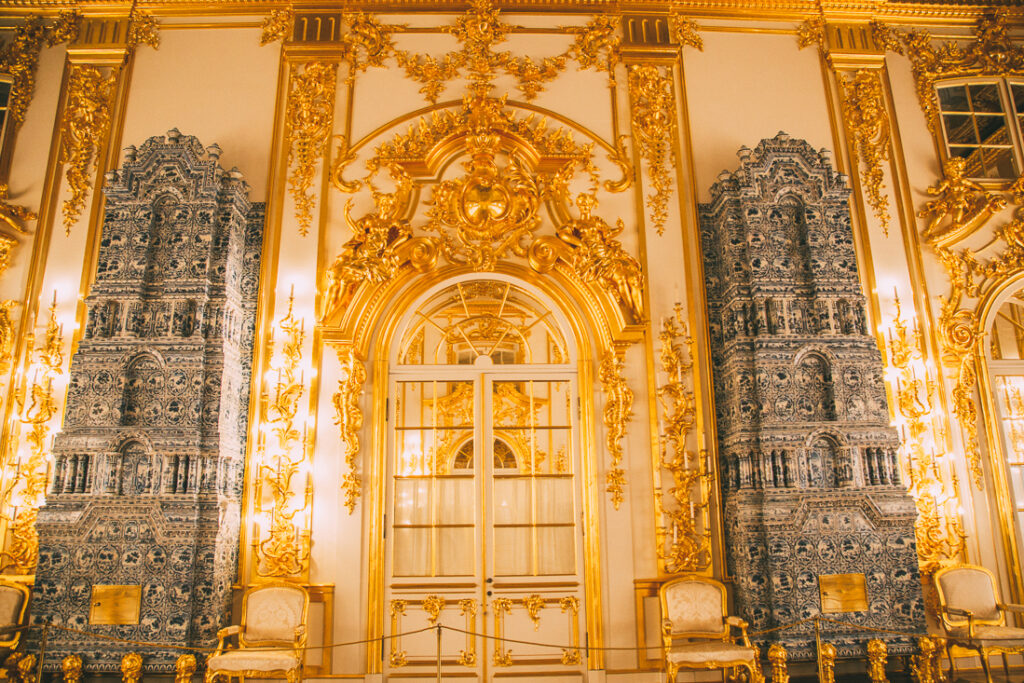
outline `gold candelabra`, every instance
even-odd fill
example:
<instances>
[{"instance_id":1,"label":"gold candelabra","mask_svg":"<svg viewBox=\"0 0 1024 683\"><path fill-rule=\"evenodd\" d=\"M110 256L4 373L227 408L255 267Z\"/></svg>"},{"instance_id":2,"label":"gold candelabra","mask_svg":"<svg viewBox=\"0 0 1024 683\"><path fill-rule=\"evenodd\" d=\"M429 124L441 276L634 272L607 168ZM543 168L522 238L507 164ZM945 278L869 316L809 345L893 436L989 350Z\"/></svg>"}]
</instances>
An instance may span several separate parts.
<instances>
[{"instance_id":1,"label":"gold candelabra","mask_svg":"<svg viewBox=\"0 0 1024 683\"><path fill-rule=\"evenodd\" d=\"M277 323L284 336L279 358L266 374L260 400L260 426L256 450L259 464L255 496L256 518L267 520L269 527L264 538L258 528L253 537L257 557L256 570L258 576L284 578L304 575L309 567L311 540L309 515L312 486L308 471L309 439L307 427L298 428L296 419L300 400L305 392L305 373L300 367L305 330L303 320L294 316L294 290L289 296L287 314ZM275 348L272 330L268 340L268 355L274 360Z\"/></svg>"}]
</instances>

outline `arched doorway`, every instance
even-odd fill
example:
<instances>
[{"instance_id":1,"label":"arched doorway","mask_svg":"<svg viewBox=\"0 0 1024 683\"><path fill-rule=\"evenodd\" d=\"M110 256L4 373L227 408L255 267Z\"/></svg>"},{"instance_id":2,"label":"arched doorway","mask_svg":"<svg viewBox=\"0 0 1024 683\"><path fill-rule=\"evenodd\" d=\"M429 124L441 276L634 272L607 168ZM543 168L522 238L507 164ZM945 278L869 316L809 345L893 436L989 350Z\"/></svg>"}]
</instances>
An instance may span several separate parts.
<instances>
[{"instance_id":1,"label":"arched doorway","mask_svg":"<svg viewBox=\"0 0 1024 683\"><path fill-rule=\"evenodd\" d=\"M569 325L553 303L521 281L502 275L456 277L429 290L409 307L393 338L388 375L385 517L385 636L392 636L384 656L387 679L412 678L436 667L436 633L430 631L397 638L393 636L439 624L477 633L565 647L518 644L447 631L442 642L442 665L450 675L469 675L488 680L499 670L538 674L580 673L584 665L580 643L585 599L577 350Z\"/></svg>"}]
</instances>

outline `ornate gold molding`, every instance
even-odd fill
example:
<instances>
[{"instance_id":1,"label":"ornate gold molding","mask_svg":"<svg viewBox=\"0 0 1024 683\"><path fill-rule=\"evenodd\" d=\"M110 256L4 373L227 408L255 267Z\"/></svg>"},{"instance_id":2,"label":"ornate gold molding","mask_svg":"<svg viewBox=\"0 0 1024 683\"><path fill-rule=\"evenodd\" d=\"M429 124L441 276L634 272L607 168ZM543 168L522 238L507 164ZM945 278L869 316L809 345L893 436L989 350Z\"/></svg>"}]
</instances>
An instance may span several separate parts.
<instances>
[{"instance_id":1,"label":"ornate gold molding","mask_svg":"<svg viewBox=\"0 0 1024 683\"><path fill-rule=\"evenodd\" d=\"M422 608L427 613L429 622L431 626L436 625L442 611L446 605L445 599L440 595L432 594L425 597L422 602Z\"/></svg>"},{"instance_id":2,"label":"ornate gold molding","mask_svg":"<svg viewBox=\"0 0 1024 683\"><path fill-rule=\"evenodd\" d=\"M685 17L677 7L671 13L669 18L673 36L676 42L681 46L689 46L703 52L704 45L702 37L698 33L698 27L696 22L692 19Z\"/></svg>"},{"instance_id":3,"label":"ornate gold molding","mask_svg":"<svg viewBox=\"0 0 1024 683\"><path fill-rule=\"evenodd\" d=\"M38 536L35 526L38 510L44 502L50 474L50 459L49 446L53 417L59 417L53 384L57 376L63 374L63 328L57 321L57 308L55 300L49 310L49 317L42 344L35 352L35 359L21 376L20 382L15 388L14 396L17 406L16 421L10 438L11 452L4 457L8 464L4 469L16 473L14 480L4 492L4 516L10 523L8 547L0 556L4 558L3 571L12 571L17 574L31 574L35 569L38 557ZM28 455L23 457L18 450L22 435L28 446ZM30 334L26 347L31 349L34 341Z\"/></svg>"},{"instance_id":4,"label":"ornate gold molding","mask_svg":"<svg viewBox=\"0 0 1024 683\"><path fill-rule=\"evenodd\" d=\"M901 31L876 20L872 22L872 32L875 41L886 49L907 57L911 61L918 97L931 131L936 137L940 137L939 105L935 85L938 80L984 75L991 76L1004 76L1014 74L1024 74L1024 47L1014 44L1007 32L1007 11L1002 9L982 15L976 26L974 40L963 45L964 41L954 40L935 46L930 32L926 30Z\"/></svg>"},{"instance_id":5,"label":"ornate gold molding","mask_svg":"<svg viewBox=\"0 0 1024 683\"><path fill-rule=\"evenodd\" d=\"M261 392L260 400L261 420L257 449L259 466L255 502L258 517L262 511L264 491L270 493L269 528L266 538L256 544L256 571L259 576L284 578L304 575L309 569L311 531L306 523L295 519L308 511L312 492L308 472L304 481L296 481L307 459L309 443L305 428L300 432L296 424L299 402L305 392L304 373L299 369L302 357L302 346L305 337L304 322L293 316L293 297L289 296L287 314L277 323L285 337L281 350L281 359L266 375L274 378ZM271 356L274 351L273 334L267 342ZM268 447L266 436L269 432L277 443ZM299 502L293 501L299 495L305 496Z\"/></svg>"},{"instance_id":6,"label":"ornate gold molding","mask_svg":"<svg viewBox=\"0 0 1024 683\"><path fill-rule=\"evenodd\" d=\"M582 662L582 658L580 648L580 634L578 614L579 608L579 599L574 596L564 596L559 599L559 604L561 612L567 614L571 624L572 642L573 646L572 649L562 649L561 658L562 665L578 665Z\"/></svg>"},{"instance_id":7,"label":"ornate gold molding","mask_svg":"<svg viewBox=\"0 0 1024 683\"><path fill-rule=\"evenodd\" d=\"M37 213L24 206L9 203L9 189L7 183L0 183L0 225L5 226L15 233L29 234L22 224L22 222L38 219ZM4 247L0 257L0 276L9 266L10 247ZM3 236L4 230L0 226L0 236ZM13 243L17 242L10 237L5 237Z\"/></svg>"},{"instance_id":8,"label":"ornate gold molding","mask_svg":"<svg viewBox=\"0 0 1024 683\"><path fill-rule=\"evenodd\" d=\"M140 654L132 652L123 656L121 661L122 683L138 683L142 676L143 659Z\"/></svg>"},{"instance_id":9,"label":"ornate gold molding","mask_svg":"<svg viewBox=\"0 0 1024 683\"><path fill-rule=\"evenodd\" d=\"M889 683L886 672L887 646L883 640L875 638L868 641L867 645L868 659L868 671L869 677L872 683Z\"/></svg>"},{"instance_id":10,"label":"ornate gold molding","mask_svg":"<svg viewBox=\"0 0 1024 683\"><path fill-rule=\"evenodd\" d=\"M109 133L117 81L117 68L108 76L104 76L98 67L84 64L71 64L68 79L67 99L61 124L60 163L66 165L66 177L70 197L63 202L63 223L67 235L85 207L88 190L91 184L90 175L95 166L94 154L98 154L105 144Z\"/></svg>"},{"instance_id":11,"label":"ornate gold molding","mask_svg":"<svg viewBox=\"0 0 1024 683\"><path fill-rule=\"evenodd\" d=\"M624 360L615 350L607 350L601 361L598 375L606 397L603 412L603 421L606 427L606 444L610 460L606 478L606 491L611 494L611 499L614 507L617 511L624 499L625 473L621 466L623 455L621 442L626 433L628 423L631 418L634 395L623 376Z\"/></svg>"},{"instance_id":12,"label":"ornate gold molding","mask_svg":"<svg viewBox=\"0 0 1024 683\"><path fill-rule=\"evenodd\" d=\"M466 634L466 648L461 650L457 662L465 667L472 667L476 665L477 659L475 647L476 641L476 629L477 601L471 598L459 599L460 616L464 616L466 620L465 626Z\"/></svg>"},{"instance_id":13,"label":"ornate gold molding","mask_svg":"<svg viewBox=\"0 0 1024 683\"><path fill-rule=\"evenodd\" d=\"M959 157L952 157L944 163L944 177L935 185L927 188L927 193L937 197L926 204L925 208L918 212L918 217L931 219L921 235L934 246L945 247L954 244L981 228L995 214L1006 206L1006 198L988 191L965 176L966 161Z\"/></svg>"},{"instance_id":14,"label":"ornate gold molding","mask_svg":"<svg viewBox=\"0 0 1024 683\"><path fill-rule=\"evenodd\" d=\"M129 17L129 22L126 43L127 52L131 54L138 45L147 45L157 50L160 42L159 29L159 22L150 14L132 7Z\"/></svg>"},{"instance_id":15,"label":"ornate gold molding","mask_svg":"<svg viewBox=\"0 0 1024 683\"><path fill-rule=\"evenodd\" d=\"M647 171L654 191L646 197L653 225L659 235L663 234L668 216L668 203L672 195L672 178L671 171L676 163L673 143L676 126L676 106L671 78L662 74L661 67L650 65L631 65L628 70L628 80L632 111L632 122L634 137L641 156L647 165Z\"/></svg>"},{"instance_id":16,"label":"ornate gold molding","mask_svg":"<svg viewBox=\"0 0 1024 683\"><path fill-rule=\"evenodd\" d=\"M787 664L788 654L784 646L779 643L774 643L768 649L767 656L771 666L773 683L789 683L789 677L787 669Z\"/></svg>"},{"instance_id":17,"label":"ornate gold molding","mask_svg":"<svg viewBox=\"0 0 1024 683\"><path fill-rule=\"evenodd\" d=\"M401 649L399 633L400 633L401 618L405 615L408 602L403 599L391 599L390 604L391 628L392 636L389 657L389 664L393 667L399 668L405 666L408 662L406 650Z\"/></svg>"},{"instance_id":18,"label":"ornate gold molding","mask_svg":"<svg viewBox=\"0 0 1024 683\"><path fill-rule=\"evenodd\" d=\"M876 69L859 69L852 78L842 79L842 100L844 121L853 138L851 147L855 163L863 164L861 175L868 201L883 230L883 235L888 236L890 222L889 199L883 188L884 179L883 162L889 160L889 141L890 123L884 98L880 72Z\"/></svg>"},{"instance_id":19,"label":"ornate gold molding","mask_svg":"<svg viewBox=\"0 0 1024 683\"><path fill-rule=\"evenodd\" d=\"M312 215L316 200L309 192L313 184L317 162L324 161L332 131L337 73L337 65L332 63L311 62L303 65L294 65L291 70L290 88L286 109L288 156L288 166L291 172L288 178L289 189L295 203L295 213L301 236L307 236L312 224Z\"/></svg>"},{"instance_id":20,"label":"ornate gold molding","mask_svg":"<svg viewBox=\"0 0 1024 683\"><path fill-rule=\"evenodd\" d=\"M659 487L655 492L655 510L658 522L657 535L657 552L665 574L705 570L711 563L710 526L700 521L709 505L712 480L707 453L697 453L687 449L687 439L696 421L696 404L692 387L693 350L694 340L688 333L683 317L681 304L677 304L674 316L664 318L659 336L661 342L660 361L666 382L657 388L657 397L662 410L662 435L660 441L660 464L672 475L673 485L668 491L672 503L666 507L665 495Z\"/></svg>"},{"instance_id":21,"label":"ornate gold molding","mask_svg":"<svg viewBox=\"0 0 1024 683\"><path fill-rule=\"evenodd\" d=\"M351 345L347 344L337 347L337 354L341 369L341 376L338 383L338 390L333 397L336 417L335 424L339 426L345 461L348 471L343 477L342 486L345 497L345 505L350 515L353 513L357 500L361 494L361 481L356 471L360 445L359 434L363 424L363 414L359 404L366 378L365 367L356 349Z\"/></svg>"},{"instance_id":22,"label":"ornate gold molding","mask_svg":"<svg viewBox=\"0 0 1024 683\"><path fill-rule=\"evenodd\" d=\"M295 16L293 8L289 6L284 8L273 10L262 23L261 30L260 45L263 46L276 41L284 42L291 36L294 24L294 20Z\"/></svg>"},{"instance_id":23,"label":"ornate gold molding","mask_svg":"<svg viewBox=\"0 0 1024 683\"><path fill-rule=\"evenodd\" d=\"M17 28L12 39L0 48L0 72L9 75L13 81L8 104L10 118L19 127L24 121L25 115L34 94L36 73L40 52L44 45L49 46L72 41L77 34L79 19L77 11L66 10L59 13L51 26L47 26L44 18L36 16L29 18L23 26Z\"/></svg>"},{"instance_id":24,"label":"ornate gold molding","mask_svg":"<svg viewBox=\"0 0 1024 683\"><path fill-rule=\"evenodd\" d=\"M511 613L512 605L512 599L505 597L498 597L491 602L491 606L494 612L494 631L495 639L494 643L493 660L495 666L502 667L512 666L513 662L510 650L505 650L503 636L504 614Z\"/></svg>"},{"instance_id":25,"label":"ornate gold molding","mask_svg":"<svg viewBox=\"0 0 1024 683\"><path fill-rule=\"evenodd\" d=\"M545 602L542 596L538 594L532 594L522 599L522 603L527 612L527 614L533 624L535 632L539 629L540 621L540 612L544 607Z\"/></svg>"},{"instance_id":26,"label":"ornate gold molding","mask_svg":"<svg viewBox=\"0 0 1024 683\"><path fill-rule=\"evenodd\" d=\"M175 676L174 683L192 683L192 679L197 669L197 661L195 655L189 654L182 654L176 659L175 666Z\"/></svg>"},{"instance_id":27,"label":"ornate gold molding","mask_svg":"<svg viewBox=\"0 0 1024 683\"><path fill-rule=\"evenodd\" d=\"M61 666L64 683L81 683L82 675L83 662L81 656L72 654L64 657L61 662Z\"/></svg>"}]
</instances>

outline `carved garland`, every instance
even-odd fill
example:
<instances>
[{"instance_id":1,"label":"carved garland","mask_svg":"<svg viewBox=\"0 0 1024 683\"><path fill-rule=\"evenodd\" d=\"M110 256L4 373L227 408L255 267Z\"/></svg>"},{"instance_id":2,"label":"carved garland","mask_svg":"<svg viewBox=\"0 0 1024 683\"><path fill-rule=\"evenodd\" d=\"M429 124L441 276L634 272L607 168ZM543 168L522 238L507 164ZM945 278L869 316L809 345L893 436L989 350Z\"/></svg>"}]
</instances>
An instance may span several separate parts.
<instances>
[{"instance_id":1,"label":"carved garland","mask_svg":"<svg viewBox=\"0 0 1024 683\"><path fill-rule=\"evenodd\" d=\"M672 184L671 171L676 163L673 146L676 126L675 121L676 107L670 78L662 74L660 67L649 65L634 65L629 68L628 75L629 90L632 107L632 125L639 152L647 165L648 174L654 191L647 196L647 203L655 229L659 235L663 234L668 215L668 203L672 195Z\"/></svg>"},{"instance_id":2,"label":"carved garland","mask_svg":"<svg viewBox=\"0 0 1024 683\"><path fill-rule=\"evenodd\" d=\"M307 235L311 227L315 198L308 193L313 184L316 165L326 154L332 129L335 100L337 65L319 62L313 62L300 66L292 66L291 83L286 112L287 130L286 137L289 148L288 165L292 172L288 178L289 188L295 204L295 213L301 235Z\"/></svg>"},{"instance_id":3,"label":"carved garland","mask_svg":"<svg viewBox=\"0 0 1024 683\"><path fill-rule=\"evenodd\" d=\"M698 454L686 449L686 442L695 422L696 408L692 386L693 350L694 340L688 334L682 315L682 305L677 304L674 316L663 319L659 338L662 344L660 353L661 365L666 381L656 391L662 410L663 432L660 442L660 465L671 474L674 484L668 492L672 502L667 508L664 494L659 489L655 496L655 508L658 521L657 542L658 556L668 574L705 570L710 564L710 528L698 521L708 506L712 481L706 453Z\"/></svg>"},{"instance_id":4,"label":"carved garland","mask_svg":"<svg viewBox=\"0 0 1024 683\"><path fill-rule=\"evenodd\" d=\"M859 69L852 78L843 80L843 112L845 123L853 138L854 163L861 162L863 166L861 173L868 201L883 230L883 235L888 236L890 222L888 197L883 190L884 177L883 162L889 160L889 149L888 145L890 124L883 95L880 73L878 69Z\"/></svg>"},{"instance_id":5,"label":"carved garland","mask_svg":"<svg viewBox=\"0 0 1024 683\"><path fill-rule=\"evenodd\" d=\"M46 27L43 17L31 17L15 31L13 38L0 49L0 72L11 76L12 85L8 105L10 118L19 127L24 121L25 115L34 94L36 73L40 51L44 45L49 46L72 41L77 34L80 15L75 11L61 11L52 26Z\"/></svg>"},{"instance_id":6,"label":"carved garland","mask_svg":"<svg viewBox=\"0 0 1024 683\"><path fill-rule=\"evenodd\" d=\"M359 401L366 379L366 370L356 349L350 345L342 345L337 350L338 359L341 366L341 377L338 384L338 390L333 397L336 414L335 424L339 426L345 461L349 471L344 475L342 485L345 496L345 505L351 515L361 492L361 481L356 471L360 444L359 434L363 424L363 416Z\"/></svg>"},{"instance_id":7,"label":"carved garland","mask_svg":"<svg viewBox=\"0 0 1024 683\"><path fill-rule=\"evenodd\" d=\"M117 69L105 77L97 67L83 64L72 64L68 78L67 100L61 124L60 163L67 165L66 176L70 197L63 202L63 223L67 235L78 220L85 205L90 183L90 176L95 166L95 157L105 144L109 133L117 80Z\"/></svg>"}]
</instances>

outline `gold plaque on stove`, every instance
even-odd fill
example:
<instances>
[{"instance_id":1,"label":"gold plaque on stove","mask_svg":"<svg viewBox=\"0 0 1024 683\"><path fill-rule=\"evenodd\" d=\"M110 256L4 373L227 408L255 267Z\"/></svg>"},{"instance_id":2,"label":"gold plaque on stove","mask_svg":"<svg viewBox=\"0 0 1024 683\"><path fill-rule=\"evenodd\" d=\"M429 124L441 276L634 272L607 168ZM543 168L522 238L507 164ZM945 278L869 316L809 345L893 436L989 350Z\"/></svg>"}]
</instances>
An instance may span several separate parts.
<instances>
[{"instance_id":1,"label":"gold plaque on stove","mask_svg":"<svg viewBox=\"0 0 1024 683\"><path fill-rule=\"evenodd\" d=\"M819 575L819 584L822 614L868 611L865 574L849 574Z\"/></svg>"},{"instance_id":2,"label":"gold plaque on stove","mask_svg":"<svg viewBox=\"0 0 1024 683\"><path fill-rule=\"evenodd\" d=\"M89 624L108 625L139 624L141 598L141 585L94 585L92 594Z\"/></svg>"}]
</instances>

